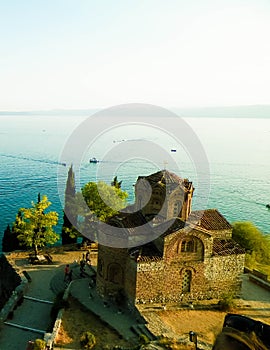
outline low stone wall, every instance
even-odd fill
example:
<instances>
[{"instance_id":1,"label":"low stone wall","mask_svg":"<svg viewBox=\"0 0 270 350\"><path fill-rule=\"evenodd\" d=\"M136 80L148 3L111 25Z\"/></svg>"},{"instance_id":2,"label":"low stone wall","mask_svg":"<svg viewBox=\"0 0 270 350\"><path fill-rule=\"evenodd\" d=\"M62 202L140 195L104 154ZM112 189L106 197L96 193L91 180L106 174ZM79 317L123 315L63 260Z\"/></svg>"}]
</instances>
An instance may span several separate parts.
<instances>
[{"instance_id":1,"label":"low stone wall","mask_svg":"<svg viewBox=\"0 0 270 350\"><path fill-rule=\"evenodd\" d=\"M2 254L0 258L1 278L0 276L1 284L1 288L5 288L6 293L10 294L9 298L6 300L0 312L0 328L8 317L10 313L12 313L17 306L23 299L23 295L24 295L28 285L28 279L24 276L23 272L18 269L13 261L6 256Z\"/></svg>"},{"instance_id":2,"label":"low stone wall","mask_svg":"<svg viewBox=\"0 0 270 350\"><path fill-rule=\"evenodd\" d=\"M258 277L252 273L250 273L249 276L249 280L254 283L265 289L270 291L270 282L269 282L266 280L262 279Z\"/></svg>"},{"instance_id":3,"label":"low stone wall","mask_svg":"<svg viewBox=\"0 0 270 350\"><path fill-rule=\"evenodd\" d=\"M46 349L51 350L49 349L53 349L54 345L54 342L58 334L62 321L62 320L64 309L60 309L58 312L54 325L52 332L53 333L45 333L44 338L44 339L46 342ZM68 287L67 287L63 296L63 300L67 301L69 295L70 287L73 281L69 283Z\"/></svg>"}]
</instances>

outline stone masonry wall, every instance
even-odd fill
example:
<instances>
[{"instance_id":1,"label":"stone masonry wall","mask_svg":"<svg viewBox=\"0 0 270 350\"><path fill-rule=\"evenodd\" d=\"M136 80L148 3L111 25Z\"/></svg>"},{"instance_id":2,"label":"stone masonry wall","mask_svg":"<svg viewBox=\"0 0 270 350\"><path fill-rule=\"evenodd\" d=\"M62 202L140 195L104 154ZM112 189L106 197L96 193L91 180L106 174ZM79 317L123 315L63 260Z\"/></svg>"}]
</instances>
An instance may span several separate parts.
<instances>
[{"instance_id":1,"label":"stone masonry wall","mask_svg":"<svg viewBox=\"0 0 270 350\"><path fill-rule=\"evenodd\" d=\"M126 274L126 263L128 255L127 254L127 249L113 248L99 245L98 252L98 262L97 277L96 281L97 291L102 298L108 298L115 297L119 291L124 289L124 286Z\"/></svg>"},{"instance_id":2,"label":"stone masonry wall","mask_svg":"<svg viewBox=\"0 0 270 350\"><path fill-rule=\"evenodd\" d=\"M136 296L136 303L142 303L157 302L161 303L172 302L181 302L220 298L224 293L229 292L239 293L241 287L240 276L243 272L244 260L244 255L232 255L228 256L222 256L209 258L204 261L196 261L178 262L164 263L163 261L153 262L147 262L139 263L137 269ZM189 291L183 291L183 282L186 271L190 271L191 278Z\"/></svg>"},{"instance_id":3,"label":"stone masonry wall","mask_svg":"<svg viewBox=\"0 0 270 350\"><path fill-rule=\"evenodd\" d=\"M147 303L152 301L156 301L162 299L163 295L164 268L163 260L158 260L160 261L156 261L142 262L137 264L137 270L136 293L136 303Z\"/></svg>"},{"instance_id":4,"label":"stone masonry wall","mask_svg":"<svg viewBox=\"0 0 270 350\"><path fill-rule=\"evenodd\" d=\"M206 265L205 273L211 295L215 295L219 297L224 293L232 292L237 293L241 290L241 282L240 277L244 270L244 265L245 257L244 253L239 255L233 255L212 257Z\"/></svg>"}]
</instances>

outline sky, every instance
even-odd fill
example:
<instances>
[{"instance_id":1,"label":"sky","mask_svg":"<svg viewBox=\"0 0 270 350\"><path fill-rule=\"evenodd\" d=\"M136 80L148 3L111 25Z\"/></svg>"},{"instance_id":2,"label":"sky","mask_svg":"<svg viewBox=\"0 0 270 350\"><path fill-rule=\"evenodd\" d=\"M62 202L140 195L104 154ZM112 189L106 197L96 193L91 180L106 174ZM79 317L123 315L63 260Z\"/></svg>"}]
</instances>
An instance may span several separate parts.
<instances>
[{"instance_id":1,"label":"sky","mask_svg":"<svg viewBox=\"0 0 270 350\"><path fill-rule=\"evenodd\" d=\"M178 107L229 106L240 105L270 104L270 0L135 0L7 0L0 0L0 111L7 111L61 109L104 108L124 103L147 103L169 108Z\"/></svg>"}]
</instances>

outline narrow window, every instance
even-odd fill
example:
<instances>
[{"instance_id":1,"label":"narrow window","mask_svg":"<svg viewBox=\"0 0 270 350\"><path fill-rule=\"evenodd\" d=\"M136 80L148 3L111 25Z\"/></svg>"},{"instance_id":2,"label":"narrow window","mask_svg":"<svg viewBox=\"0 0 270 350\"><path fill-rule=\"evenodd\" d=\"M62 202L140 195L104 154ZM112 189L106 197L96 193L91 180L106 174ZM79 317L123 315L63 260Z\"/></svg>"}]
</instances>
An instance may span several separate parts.
<instances>
[{"instance_id":1,"label":"narrow window","mask_svg":"<svg viewBox=\"0 0 270 350\"><path fill-rule=\"evenodd\" d=\"M182 283L182 291L183 293L187 293L190 292L191 286L191 282L192 274L190 270L185 270L183 274Z\"/></svg>"},{"instance_id":2,"label":"narrow window","mask_svg":"<svg viewBox=\"0 0 270 350\"><path fill-rule=\"evenodd\" d=\"M186 251L189 252L193 252L194 250L194 242L195 241L191 240L187 242L186 247Z\"/></svg>"}]
</instances>

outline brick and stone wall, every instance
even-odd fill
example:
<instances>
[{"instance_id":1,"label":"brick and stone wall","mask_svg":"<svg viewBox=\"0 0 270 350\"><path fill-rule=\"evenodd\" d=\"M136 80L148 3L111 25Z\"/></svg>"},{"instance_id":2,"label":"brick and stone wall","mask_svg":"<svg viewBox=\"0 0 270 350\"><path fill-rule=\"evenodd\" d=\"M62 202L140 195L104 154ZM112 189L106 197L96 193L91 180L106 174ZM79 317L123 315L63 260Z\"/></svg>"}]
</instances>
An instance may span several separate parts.
<instances>
[{"instance_id":1,"label":"brick and stone wall","mask_svg":"<svg viewBox=\"0 0 270 350\"><path fill-rule=\"evenodd\" d=\"M174 261L165 264L163 260L157 261L140 262L137 266L136 297L136 303L142 303L157 302L161 303L172 302L180 302L201 300L211 298L219 298L225 293L231 292L238 293L241 287L240 276L243 272L244 260L244 254L236 256L232 255L208 258L203 261ZM184 284L186 275L190 276L190 286ZM185 286L189 290L185 291Z\"/></svg>"},{"instance_id":2,"label":"brick and stone wall","mask_svg":"<svg viewBox=\"0 0 270 350\"><path fill-rule=\"evenodd\" d=\"M97 291L101 297L106 298L110 297L115 298L118 292L124 289L125 285L126 273L127 249L113 248L99 245L98 252L98 263L96 284L97 286Z\"/></svg>"}]
</instances>

